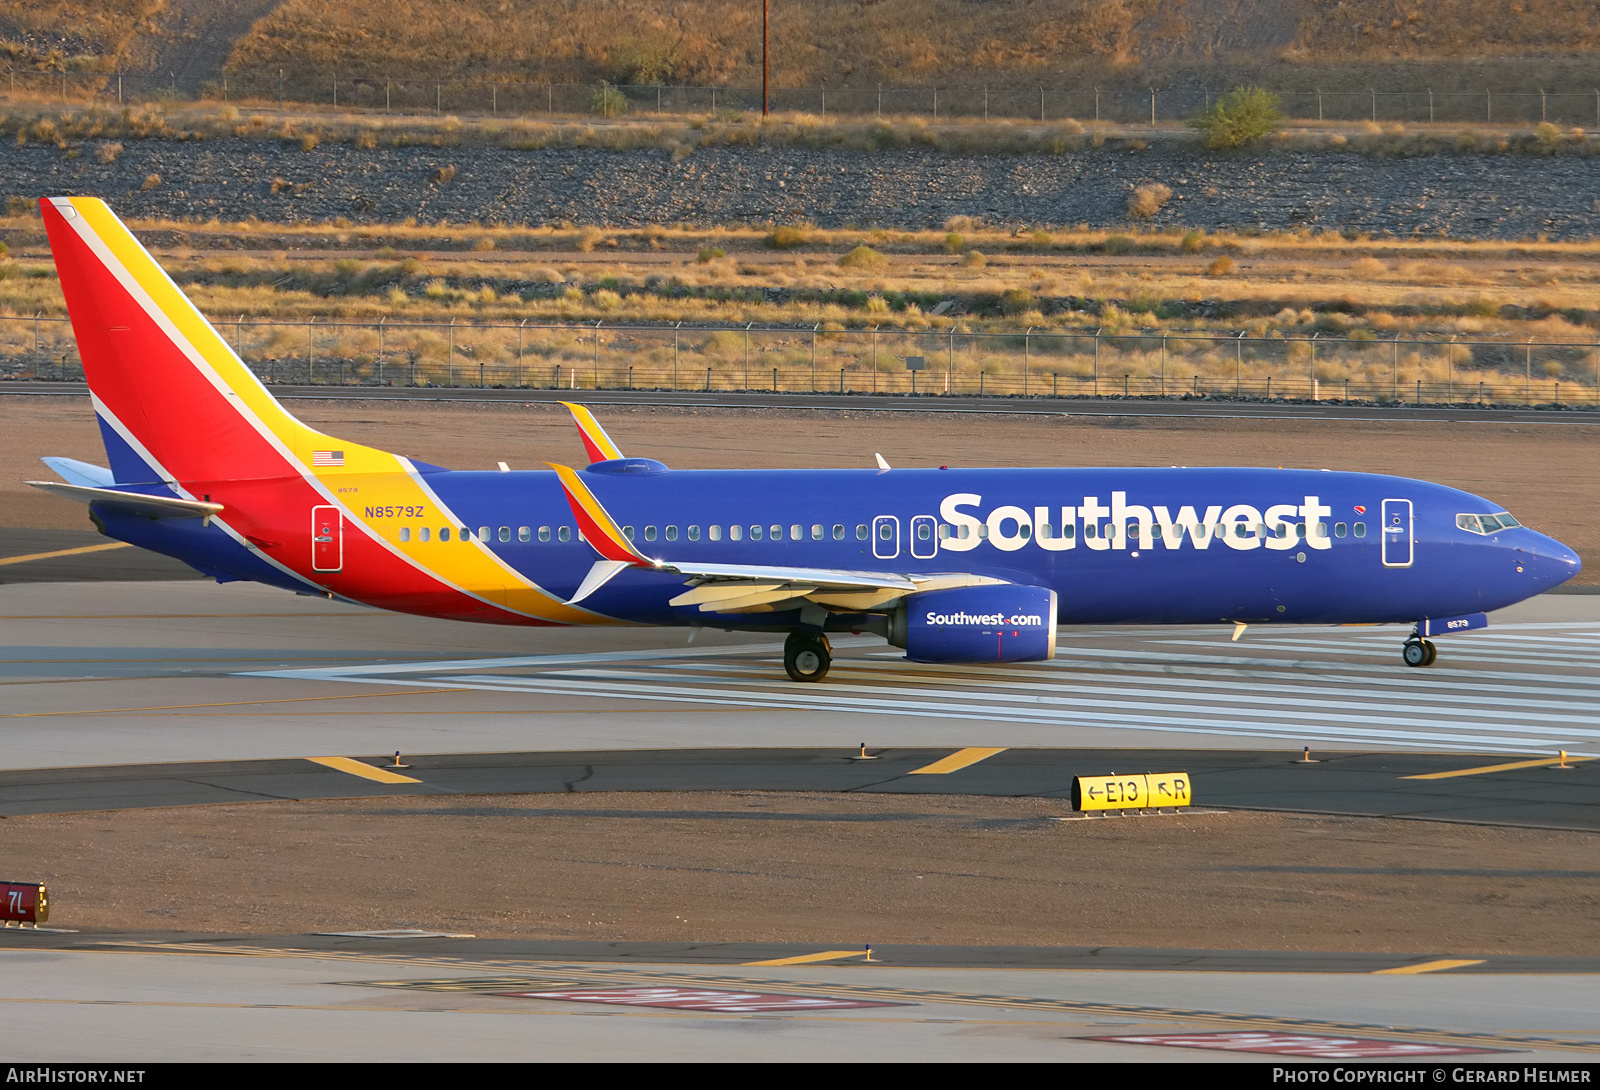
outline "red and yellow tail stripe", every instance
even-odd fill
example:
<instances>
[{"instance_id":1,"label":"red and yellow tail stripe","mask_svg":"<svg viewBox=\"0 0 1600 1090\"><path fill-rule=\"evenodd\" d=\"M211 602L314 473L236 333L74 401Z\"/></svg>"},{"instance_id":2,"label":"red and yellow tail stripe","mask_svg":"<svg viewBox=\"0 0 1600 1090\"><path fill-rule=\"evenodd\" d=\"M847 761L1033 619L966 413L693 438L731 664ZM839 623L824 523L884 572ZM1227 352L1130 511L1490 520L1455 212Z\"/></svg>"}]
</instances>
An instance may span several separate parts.
<instances>
[{"instance_id":1,"label":"red and yellow tail stripe","mask_svg":"<svg viewBox=\"0 0 1600 1090\"><path fill-rule=\"evenodd\" d=\"M561 402L570 411L579 430L582 441L591 463L622 459L624 455L587 407L575 403Z\"/></svg>"},{"instance_id":2,"label":"red and yellow tail stripe","mask_svg":"<svg viewBox=\"0 0 1600 1090\"><path fill-rule=\"evenodd\" d=\"M478 540L400 544L398 519L366 520L367 508L426 510L435 524L464 525L406 460L386 452L329 436L304 425L283 408L101 199L73 197L45 199L40 205L88 380L99 411L168 479L225 507L226 515L216 520L230 534L279 567L343 597L405 612L508 623L603 623L607 618L573 607L521 575ZM308 529L313 506L339 507L346 525L344 564L336 574L312 570ZM317 452L342 452L342 457L315 458Z\"/></svg>"},{"instance_id":3,"label":"red and yellow tail stripe","mask_svg":"<svg viewBox=\"0 0 1600 1090\"><path fill-rule=\"evenodd\" d=\"M572 468L554 463L545 463L557 473L574 516L586 539L604 559L640 566L653 567L655 562L637 550L620 527L612 518Z\"/></svg>"}]
</instances>

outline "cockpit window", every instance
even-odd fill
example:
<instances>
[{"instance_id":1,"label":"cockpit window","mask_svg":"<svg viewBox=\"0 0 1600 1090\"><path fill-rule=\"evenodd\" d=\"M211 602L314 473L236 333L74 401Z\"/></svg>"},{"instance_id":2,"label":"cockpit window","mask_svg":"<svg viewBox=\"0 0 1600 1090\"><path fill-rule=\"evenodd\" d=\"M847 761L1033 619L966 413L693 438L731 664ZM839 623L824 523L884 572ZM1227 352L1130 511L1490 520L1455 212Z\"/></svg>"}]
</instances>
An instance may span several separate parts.
<instances>
[{"instance_id":1,"label":"cockpit window","mask_svg":"<svg viewBox=\"0 0 1600 1090\"><path fill-rule=\"evenodd\" d=\"M1457 527L1472 533L1483 535L1492 534L1502 529L1520 526L1519 522L1507 513L1502 512L1494 514L1480 515L1463 513L1456 516Z\"/></svg>"}]
</instances>

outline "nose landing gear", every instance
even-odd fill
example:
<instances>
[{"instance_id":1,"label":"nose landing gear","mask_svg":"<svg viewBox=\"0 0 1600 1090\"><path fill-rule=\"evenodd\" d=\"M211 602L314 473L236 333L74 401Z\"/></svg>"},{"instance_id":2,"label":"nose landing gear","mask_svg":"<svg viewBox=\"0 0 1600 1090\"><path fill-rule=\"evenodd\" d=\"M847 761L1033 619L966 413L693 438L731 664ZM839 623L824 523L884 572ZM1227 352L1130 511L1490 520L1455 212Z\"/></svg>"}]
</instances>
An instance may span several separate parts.
<instances>
[{"instance_id":1,"label":"nose landing gear","mask_svg":"<svg viewBox=\"0 0 1600 1090\"><path fill-rule=\"evenodd\" d=\"M1430 641L1413 636L1405 642L1402 651L1402 658L1406 665L1412 667L1425 667L1433 664L1437 656L1436 646Z\"/></svg>"},{"instance_id":2,"label":"nose landing gear","mask_svg":"<svg viewBox=\"0 0 1600 1090\"><path fill-rule=\"evenodd\" d=\"M831 665L831 646L825 635L798 631L790 634L786 640L784 652L784 666L789 677L796 682L816 682L826 676Z\"/></svg>"}]
</instances>

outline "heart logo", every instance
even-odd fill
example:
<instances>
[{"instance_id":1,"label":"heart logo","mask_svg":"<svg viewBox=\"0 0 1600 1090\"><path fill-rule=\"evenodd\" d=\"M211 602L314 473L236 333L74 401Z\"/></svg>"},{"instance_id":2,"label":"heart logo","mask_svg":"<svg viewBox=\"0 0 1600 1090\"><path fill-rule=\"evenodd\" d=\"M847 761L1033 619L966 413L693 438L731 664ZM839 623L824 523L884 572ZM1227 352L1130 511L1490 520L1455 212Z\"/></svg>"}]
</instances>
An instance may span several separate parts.
<instances>
[{"instance_id":1,"label":"heart logo","mask_svg":"<svg viewBox=\"0 0 1600 1090\"><path fill-rule=\"evenodd\" d=\"M1354 508L1355 513L1360 514L1365 514L1367 510L1365 506L1361 505L1356 505Z\"/></svg>"}]
</instances>

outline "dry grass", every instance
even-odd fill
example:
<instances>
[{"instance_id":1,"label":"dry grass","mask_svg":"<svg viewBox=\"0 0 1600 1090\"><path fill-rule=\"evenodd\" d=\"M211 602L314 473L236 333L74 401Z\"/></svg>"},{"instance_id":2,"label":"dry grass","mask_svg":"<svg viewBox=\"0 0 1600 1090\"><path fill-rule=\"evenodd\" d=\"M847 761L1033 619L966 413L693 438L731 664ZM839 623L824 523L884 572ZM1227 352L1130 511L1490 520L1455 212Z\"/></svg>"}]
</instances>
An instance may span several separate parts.
<instances>
[{"instance_id":1,"label":"dry grass","mask_svg":"<svg viewBox=\"0 0 1600 1090\"><path fill-rule=\"evenodd\" d=\"M1428 4L1393 0L1344 0L1339 3L1307 4L1293 56L1344 56L1354 58L1400 58L1582 52L1600 48L1600 6L1571 0L1429 0Z\"/></svg>"}]
</instances>

